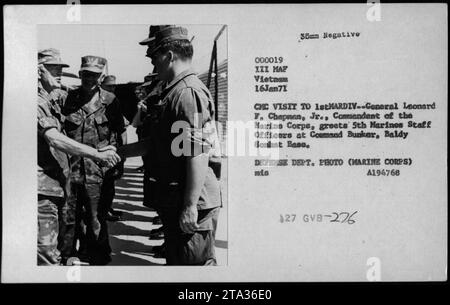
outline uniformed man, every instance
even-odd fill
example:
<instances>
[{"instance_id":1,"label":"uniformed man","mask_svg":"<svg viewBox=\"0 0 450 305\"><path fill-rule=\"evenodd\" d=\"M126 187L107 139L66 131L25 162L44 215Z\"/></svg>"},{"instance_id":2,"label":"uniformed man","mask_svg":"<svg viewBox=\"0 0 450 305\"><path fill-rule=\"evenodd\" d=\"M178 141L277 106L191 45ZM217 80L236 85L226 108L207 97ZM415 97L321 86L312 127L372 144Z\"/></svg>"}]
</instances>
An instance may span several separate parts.
<instances>
[{"instance_id":1,"label":"uniformed man","mask_svg":"<svg viewBox=\"0 0 450 305\"><path fill-rule=\"evenodd\" d=\"M144 79L144 83L138 88L146 93L144 98L143 96L138 104L138 110L133 119L133 126L137 126L141 130L140 134L141 138L152 139L152 134L155 130L154 126L157 124L158 118L158 104L162 88L163 82L157 77L157 73L149 73ZM152 225L161 225L162 221L157 210L158 206L155 203L155 178L152 169L152 162L158 162L152 158L153 153L150 150L155 150L156 148L154 142L150 142L148 153L142 157L144 169L144 175L143 184L144 196L143 205L154 210L158 213L152 220ZM164 237L163 232L163 226L158 227L160 228L150 230L150 239L160 239ZM160 246L155 246L151 249L155 255L159 257L163 256L164 248L164 244Z\"/></svg>"},{"instance_id":2,"label":"uniformed man","mask_svg":"<svg viewBox=\"0 0 450 305\"><path fill-rule=\"evenodd\" d=\"M139 128L139 139L149 139L153 130L153 126L157 121L157 112L153 106L159 102L159 96L161 92L161 82L157 77L157 73L152 73L145 76L143 84L136 88L139 92L143 92L143 94L139 96L140 100L137 106L137 111L133 119L132 124L138 131ZM144 198L143 205L150 208L155 208L152 203L151 192L152 183L153 179L149 170L149 165L151 161L151 154L149 151L146 155L142 156L144 171L144 182L143 180ZM148 148L150 149L154 149L154 143Z\"/></svg>"},{"instance_id":3,"label":"uniformed man","mask_svg":"<svg viewBox=\"0 0 450 305\"><path fill-rule=\"evenodd\" d=\"M155 200L164 226L165 250L167 265L216 265L214 242L214 222L217 218L221 204L219 182L213 171L209 166L209 152L212 147L211 136L215 131L214 124L214 105L209 91L190 68L193 54L193 48L188 38L187 30L181 26L151 26L149 37L140 43L147 46L147 56L151 59L159 78L164 82L158 105L159 111L158 123L154 127L155 150L152 155L152 171L155 175Z\"/></svg>"},{"instance_id":4,"label":"uniformed man","mask_svg":"<svg viewBox=\"0 0 450 305\"><path fill-rule=\"evenodd\" d=\"M69 137L97 149L110 145L117 146L118 138L124 131L124 123L118 102L114 94L104 90L100 87L104 74L104 69L107 62L104 58L96 56L83 56L81 60L81 67L79 73L81 80L81 87L70 92L64 105L62 112L66 117L64 129ZM73 224L72 231L67 234L72 237L72 243L65 244L64 255L69 256L77 255L82 259L87 260L90 265L105 265L111 261L109 239L106 218L107 212L109 207L101 196L101 189L107 170L95 161L80 157L72 157L71 160L69 205L77 207L76 220ZM80 239L80 248L75 250L76 240L73 234Z\"/></svg>"},{"instance_id":5,"label":"uniformed man","mask_svg":"<svg viewBox=\"0 0 450 305\"><path fill-rule=\"evenodd\" d=\"M83 156L98 161L103 161L113 166L121 159L114 151L114 147L107 146L103 152L77 142L65 136L62 132L63 117L59 105L59 100L55 100L53 92L61 86L60 79L62 68L69 66L62 62L58 50L54 49L46 49L38 52L38 72L39 76L38 89L38 110L37 114L38 124L38 226L37 255L38 265L58 265L62 261L58 245L59 232L64 230L64 221L70 212L65 204L66 194L66 185L69 168L68 158L67 154ZM61 230L59 224L61 223Z\"/></svg>"},{"instance_id":6,"label":"uniformed man","mask_svg":"<svg viewBox=\"0 0 450 305\"><path fill-rule=\"evenodd\" d=\"M147 115L147 98L151 95L151 91L153 91L153 89L157 75L156 73L150 73L144 77L144 82L142 85L135 87L135 94L139 101L137 105L137 110L132 120L132 126L136 128L136 133L138 137L138 141L144 138L144 130L143 128L144 120ZM142 157L143 165L137 169L139 172L145 171L145 156ZM145 178L144 180L144 204L145 202Z\"/></svg>"},{"instance_id":7,"label":"uniformed man","mask_svg":"<svg viewBox=\"0 0 450 305\"><path fill-rule=\"evenodd\" d=\"M105 174L105 178L103 182L102 191L102 196L104 199L105 204L110 205L106 216L107 221L117 221L121 219L122 213L121 211L115 210L112 207L115 194L115 180L119 179L123 174L124 168L124 164L125 160L122 160L117 166L111 169ZM109 92L114 93L116 86L116 77L113 75L107 75L104 79L101 85L101 88ZM127 144L127 135L126 130L118 137L118 145L121 146ZM129 124L125 117L123 117L124 123L124 127L128 126Z\"/></svg>"},{"instance_id":8,"label":"uniformed man","mask_svg":"<svg viewBox=\"0 0 450 305\"><path fill-rule=\"evenodd\" d=\"M49 94L53 101L54 101L61 107L64 101L67 96L68 87L61 83L61 79L63 72L63 68L70 67L66 64L62 64L55 59L51 59L54 54L58 54L59 57L59 51L55 49L51 48L50 49L42 50L41 57L43 59L45 58L46 62L44 63L45 67L50 73L58 84L58 87L53 89ZM59 58L58 56L54 58Z\"/></svg>"}]
</instances>

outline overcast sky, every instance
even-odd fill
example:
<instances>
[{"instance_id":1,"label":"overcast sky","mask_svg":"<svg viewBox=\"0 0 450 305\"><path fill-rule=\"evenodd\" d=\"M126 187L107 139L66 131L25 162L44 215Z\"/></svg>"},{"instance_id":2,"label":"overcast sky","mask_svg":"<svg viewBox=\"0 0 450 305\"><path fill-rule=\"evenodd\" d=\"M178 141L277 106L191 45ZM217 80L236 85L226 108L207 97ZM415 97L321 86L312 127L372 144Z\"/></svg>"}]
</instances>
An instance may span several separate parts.
<instances>
[{"instance_id":1,"label":"overcast sky","mask_svg":"<svg viewBox=\"0 0 450 305\"><path fill-rule=\"evenodd\" d=\"M71 66L63 70L77 75L81 62L81 57L87 55L95 55L105 57L108 61L108 73L116 75L118 83L137 82L142 82L145 75L151 72L153 67L149 58L145 57L147 47L137 44L148 36L149 25L38 25L38 49L55 48L60 49L62 60ZM193 68L199 73L208 70L209 66L214 39L223 25L184 25L188 30L189 39L194 36L193 45L194 49ZM218 63L227 58L227 34L225 30L218 41ZM79 80L64 79L68 85L79 83Z\"/></svg>"}]
</instances>

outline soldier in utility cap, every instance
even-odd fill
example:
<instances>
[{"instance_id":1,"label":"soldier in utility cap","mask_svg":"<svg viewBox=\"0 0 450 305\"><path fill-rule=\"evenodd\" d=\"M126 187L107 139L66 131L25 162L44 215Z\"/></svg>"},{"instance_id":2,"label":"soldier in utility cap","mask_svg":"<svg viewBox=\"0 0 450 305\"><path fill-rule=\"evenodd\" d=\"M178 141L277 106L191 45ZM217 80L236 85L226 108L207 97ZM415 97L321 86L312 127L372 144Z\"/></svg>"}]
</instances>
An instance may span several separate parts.
<instances>
[{"instance_id":1,"label":"soldier in utility cap","mask_svg":"<svg viewBox=\"0 0 450 305\"><path fill-rule=\"evenodd\" d=\"M62 74L62 69L65 68L69 67L69 65L63 62L62 62L59 50L51 48L47 49L41 50L38 53L38 64L43 64L53 77L60 83Z\"/></svg>"},{"instance_id":2,"label":"soldier in utility cap","mask_svg":"<svg viewBox=\"0 0 450 305\"><path fill-rule=\"evenodd\" d=\"M133 119L133 126L136 127L136 131L139 139L146 138L148 141L154 129L153 127L158 118L158 110L155 106L159 101L159 96L161 92L161 88L162 82L160 81L156 72L148 73L144 78L144 83L136 89L143 93L138 97L140 100L137 106L137 111ZM151 167L152 159L151 160L152 153L148 152L147 155L142 156L143 164L142 169L144 172L143 188L144 192L143 205L157 211L157 207L153 205L154 183L153 184L154 178L152 175ZM150 230L150 238L162 238L163 232L163 228L162 226L157 229ZM161 218L157 216L152 219L153 225L161 225ZM152 249L156 256L157 249L163 250L162 246L152 247ZM149 150L154 149L154 145L150 144Z\"/></svg>"},{"instance_id":3,"label":"soldier in utility cap","mask_svg":"<svg viewBox=\"0 0 450 305\"><path fill-rule=\"evenodd\" d=\"M221 204L220 187L218 179L209 165L209 154L213 146L211 136L216 132L214 122L214 105L210 92L191 69L193 50L186 28L173 25L150 26L149 37L139 43L147 46L147 55L151 60L159 79L163 82L158 104L159 112L157 123L153 126L152 139L155 149L150 157L153 161L150 169L153 174L155 187L154 201L164 226L165 252L167 265L216 265L214 244L215 226ZM178 132L172 133L173 126Z\"/></svg>"},{"instance_id":4,"label":"soldier in utility cap","mask_svg":"<svg viewBox=\"0 0 450 305\"><path fill-rule=\"evenodd\" d=\"M67 191L66 186L69 170L68 155L85 157L114 166L120 158L114 151L114 147L108 146L104 147L104 152L72 140L62 133L63 119L59 105L53 98L52 93L60 85L57 79L58 74L54 71L69 66L61 61L58 50L52 49L47 49L38 52L38 70L39 74L38 91L38 110L37 115L38 125L38 236L37 250L38 265L57 265L62 263L59 249L58 242L64 234L66 221L70 212L66 202Z\"/></svg>"},{"instance_id":5,"label":"soldier in utility cap","mask_svg":"<svg viewBox=\"0 0 450 305\"><path fill-rule=\"evenodd\" d=\"M67 91L63 90L67 88L61 83L61 79L63 72L63 68L67 68L70 66L61 60L60 51L53 48L48 49L43 49L38 52L38 63L43 65L57 82L57 87L50 93L53 100L57 102L60 106L63 104L65 99L67 96Z\"/></svg>"},{"instance_id":6,"label":"soldier in utility cap","mask_svg":"<svg viewBox=\"0 0 450 305\"><path fill-rule=\"evenodd\" d=\"M77 212L73 220L72 230L68 231L63 255L68 256L78 255L78 257L92 265L103 265L109 263L111 259L111 253L106 218L109 205L105 203L101 196L103 183L108 168L106 168L100 163L82 157L72 156L71 160L70 185L70 193L68 204L76 207ZM79 73L81 80L81 87L69 92L67 99L62 110L66 118L64 129L69 137L97 149L110 145L117 147L119 136L125 131L123 119L118 102L114 94L102 89L100 85L103 79L105 66L107 62L105 58L89 55L81 58L81 67ZM80 249L75 249L76 237L80 238ZM77 228L77 237L74 233Z\"/></svg>"}]
</instances>

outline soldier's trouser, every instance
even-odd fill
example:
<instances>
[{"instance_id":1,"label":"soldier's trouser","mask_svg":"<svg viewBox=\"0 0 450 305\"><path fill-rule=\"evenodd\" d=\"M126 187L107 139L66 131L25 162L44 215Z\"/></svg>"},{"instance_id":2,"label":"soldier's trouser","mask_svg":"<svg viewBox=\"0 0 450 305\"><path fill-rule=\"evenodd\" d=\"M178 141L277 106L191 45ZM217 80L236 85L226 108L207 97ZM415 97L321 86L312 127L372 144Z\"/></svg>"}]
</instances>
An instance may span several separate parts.
<instances>
[{"instance_id":1,"label":"soldier's trouser","mask_svg":"<svg viewBox=\"0 0 450 305\"><path fill-rule=\"evenodd\" d=\"M164 229L164 233L166 260L167 265L217 265L215 254L215 231L220 207L216 208L198 211L198 223L202 229L192 234L187 234L182 231L179 225L179 219L180 211L176 211L168 209L157 209L161 217Z\"/></svg>"},{"instance_id":2,"label":"soldier's trouser","mask_svg":"<svg viewBox=\"0 0 450 305\"><path fill-rule=\"evenodd\" d=\"M107 211L112 207L113 201L115 194L115 178L111 176L106 176L103 182L101 189L101 200L103 205L104 203L105 207L106 211Z\"/></svg>"},{"instance_id":3,"label":"soldier's trouser","mask_svg":"<svg viewBox=\"0 0 450 305\"><path fill-rule=\"evenodd\" d=\"M59 218L60 210L64 202L64 197L58 197L38 195L38 224L37 247L37 259L38 265L59 265L61 258L59 250L57 248L58 244L59 224Z\"/></svg>"},{"instance_id":4,"label":"soldier's trouser","mask_svg":"<svg viewBox=\"0 0 450 305\"><path fill-rule=\"evenodd\" d=\"M82 184L72 183L70 189L70 193L68 201L69 205L75 206L75 222L66 227L66 236L64 252L65 256L72 255L77 252L75 248L76 240L80 239L80 251L85 251L90 265L103 265L111 262L111 248L109 243L109 239L107 226L106 215L109 208L102 199L101 194L102 184Z\"/></svg>"},{"instance_id":5,"label":"soldier's trouser","mask_svg":"<svg viewBox=\"0 0 450 305\"><path fill-rule=\"evenodd\" d=\"M157 210L157 205L155 205L155 193L157 192L155 184L155 181L151 174L150 170L145 169L144 171L143 182L143 193L144 197L143 201L143 205L153 210Z\"/></svg>"}]
</instances>

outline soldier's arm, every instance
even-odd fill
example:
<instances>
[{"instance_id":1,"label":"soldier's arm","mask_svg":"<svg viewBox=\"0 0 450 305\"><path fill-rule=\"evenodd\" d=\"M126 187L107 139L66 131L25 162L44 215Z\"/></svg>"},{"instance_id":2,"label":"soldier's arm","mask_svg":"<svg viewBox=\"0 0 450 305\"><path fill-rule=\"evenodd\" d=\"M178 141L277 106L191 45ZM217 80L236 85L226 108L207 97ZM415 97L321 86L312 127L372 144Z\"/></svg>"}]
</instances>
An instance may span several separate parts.
<instances>
[{"instance_id":1,"label":"soldier's arm","mask_svg":"<svg viewBox=\"0 0 450 305\"><path fill-rule=\"evenodd\" d=\"M198 107L203 107L203 97L199 96L197 91L191 88L185 88L180 94L174 105L174 109L177 119L185 121L189 124L189 130L184 134L188 137L182 142L190 146L190 154L185 157L186 183L183 200L184 207L181 214L179 221L181 229L187 233L193 233L198 227L197 221L198 215L197 206L203 185L204 185L207 173L209 156L208 154L210 146L205 140L203 130L204 123L209 117L207 112L202 109L198 109Z\"/></svg>"},{"instance_id":2,"label":"soldier's arm","mask_svg":"<svg viewBox=\"0 0 450 305\"><path fill-rule=\"evenodd\" d=\"M190 156L186 157L186 184L184 196L184 208L180 220L180 226L183 231L187 233L193 233L198 227L197 221L198 215L197 204L204 184L208 166L208 154L204 153L195 156Z\"/></svg>"},{"instance_id":3,"label":"soldier's arm","mask_svg":"<svg viewBox=\"0 0 450 305\"><path fill-rule=\"evenodd\" d=\"M142 105L143 104L142 101L140 101L137 107L137 111L134 117L133 117L131 125L136 128L142 125L143 123L142 118L145 113L145 111Z\"/></svg>"},{"instance_id":4,"label":"soldier's arm","mask_svg":"<svg viewBox=\"0 0 450 305\"><path fill-rule=\"evenodd\" d=\"M124 122L125 130L121 135L122 139L122 144L125 145L128 143L127 136L127 128L130 124L128 120L127 120L124 115L123 118Z\"/></svg>"},{"instance_id":5,"label":"soldier's arm","mask_svg":"<svg viewBox=\"0 0 450 305\"><path fill-rule=\"evenodd\" d=\"M99 151L91 147L84 144L78 142L68 137L61 133L55 128L51 128L46 130L43 136L50 146L54 147L56 149L64 152L71 155L85 157L93 159L93 160L106 162L109 166L113 166L119 162L120 162L120 157L116 154L114 146L109 146Z\"/></svg>"},{"instance_id":6,"label":"soldier's arm","mask_svg":"<svg viewBox=\"0 0 450 305\"><path fill-rule=\"evenodd\" d=\"M127 133L125 130L121 135L122 140L122 144L125 145L127 144Z\"/></svg>"}]
</instances>

